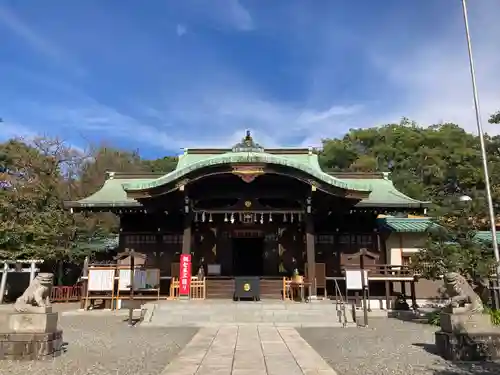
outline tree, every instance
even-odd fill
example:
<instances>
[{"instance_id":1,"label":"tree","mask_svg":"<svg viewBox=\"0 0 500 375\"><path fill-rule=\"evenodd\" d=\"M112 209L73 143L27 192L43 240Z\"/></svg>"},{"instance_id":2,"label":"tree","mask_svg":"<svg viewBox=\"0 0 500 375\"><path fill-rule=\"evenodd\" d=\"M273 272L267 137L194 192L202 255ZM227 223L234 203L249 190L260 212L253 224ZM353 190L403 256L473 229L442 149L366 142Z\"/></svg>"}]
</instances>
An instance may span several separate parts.
<instances>
[{"instance_id":1,"label":"tree","mask_svg":"<svg viewBox=\"0 0 500 375\"><path fill-rule=\"evenodd\" d=\"M429 236L426 246L412 257L412 267L421 277L429 279L438 279L447 272L458 272L475 285L485 285L485 281L491 274L495 261L490 243L482 241L477 237L477 231L488 228L488 221L484 219L485 215L485 200L478 197L471 201L467 202L458 201L457 197L447 197L446 206L437 209L435 213L435 221L428 229Z\"/></svg>"},{"instance_id":2,"label":"tree","mask_svg":"<svg viewBox=\"0 0 500 375\"><path fill-rule=\"evenodd\" d=\"M416 199L429 200L440 206L445 198L442 193L445 189L446 185L456 180L464 190L484 190L484 185L479 138L454 124L447 123L423 127L405 118L398 124L390 124L364 129L352 129L340 139L324 139L323 150L320 155L320 163L325 170L336 171L378 171L391 172L391 178L399 190ZM488 152L492 187L495 201L500 202L500 137L486 136L486 145Z\"/></svg>"},{"instance_id":3,"label":"tree","mask_svg":"<svg viewBox=\"0 0 500 375\"><path fill-rule=\"evenodd\" d=\"M492 115L491 116L489 120L489 123L496 124L500 124L500 111L499 111Z\"/></svg>"},{"instance_id":4,"label":"tree","mask_svg":"<svg viewBox=\"0 0 500 375\"><path fill-rule=\"evenodd\" d=\"M144 160L143 162L146 166L151 172L160 172L167 173L173 171L176 167L178 160L179 159L176 157L167 156L162 158L151 160Z\"/></svg>"},{"instance_id":5,"label":"tree","mask_svg":"<svg viewBox=\"0 0 500 375\"><path fill-rule=\"evenodd\" d=\"M59 139L37 138L29 143L18 140L12 140L0 145L0 158L2 165L4 186L0 191L0 245L0 257L10 259L34 258L49 259L64 259L70 257L72 248L77 241L80 233L73 217L62 208L62 201L71 194L71 184L77 176L78 166L83 158L82 154L68 147Z\"/></svg>"}]
</instances>

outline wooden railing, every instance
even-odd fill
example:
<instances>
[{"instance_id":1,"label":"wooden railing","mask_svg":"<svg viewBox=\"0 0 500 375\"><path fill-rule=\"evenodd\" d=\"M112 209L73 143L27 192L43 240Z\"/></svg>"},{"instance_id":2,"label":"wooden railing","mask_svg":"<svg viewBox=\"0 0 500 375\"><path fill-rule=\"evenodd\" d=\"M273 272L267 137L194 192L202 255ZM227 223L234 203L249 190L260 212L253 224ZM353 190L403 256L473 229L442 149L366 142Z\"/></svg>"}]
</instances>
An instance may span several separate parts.
<instances>
[{"instance_id":1,"label":"wooden railing","mask_svg":"<svg viewBox=\"0 0 500 375\"><path fill-rule=\"evenodd\" d=\"M75 302L80 300L82 295L82 286L78 285L73 286L56 286L52 287L51 295L50 298L51 302Z\"/></svg>"},{"instance_id":2,"label":"wooden railing","mask_svg":"<svg viewBox=\"0 0 500 375\"><path fill-rule=\"evenodd\" d=\"M206 284L204 278L200 280L192 279L190 285L190 299L195 300L201 300L206 299ZM170 289L170 299L179 299L179 279L173 278L171 282Z\"/></svg>"},{"instance_id":3,"label":"wooden railing","mask_svg":"<svg viewBox=\"0 0 500 375\"><path fill-rule=\"evenodd\" d=\"M417 276L413 269L408 266L404 265L398 265L376 264L364 265L364 269L368 271L368 275L372 277L385 277L389 278L393 277L395 278L408 277L412 277ZM342 276L344 276L344 269L358 269L361 267L358 265L347 265L343 267Z\"/></svg>"}]
</instances>

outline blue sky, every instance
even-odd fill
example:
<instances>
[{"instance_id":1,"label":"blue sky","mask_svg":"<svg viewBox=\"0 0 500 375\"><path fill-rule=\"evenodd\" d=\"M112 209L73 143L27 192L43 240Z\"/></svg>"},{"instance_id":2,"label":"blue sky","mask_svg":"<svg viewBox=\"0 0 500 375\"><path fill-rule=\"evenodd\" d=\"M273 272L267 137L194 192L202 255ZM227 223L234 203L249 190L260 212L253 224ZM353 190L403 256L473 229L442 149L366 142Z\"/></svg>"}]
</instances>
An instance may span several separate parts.
<instances>
[{"instance_id":1,"label":"blue sky","mask_svg":"<svg viewBox=\"0 0 500 375\"><path fill-rule=\"evenodd\" d=\"M425 124L454 120L473 132L474 120L460 1L456 0L209 0L107 0L10 0L0 0L0 118L0 138L41 134L60 137L79 147L84 147L90 142L104 142L121 147L137 149L148 158L179 153L181 147L232 146L248 127L262 146L318 146L322 138L340 136L350 128L367 127L397 121L404 115ZM500 108L500 26L498 20L500 0L468 1L483 117ZM498 132L496 128L484 124L490 132Z\"/></svg>"}]
</instances>

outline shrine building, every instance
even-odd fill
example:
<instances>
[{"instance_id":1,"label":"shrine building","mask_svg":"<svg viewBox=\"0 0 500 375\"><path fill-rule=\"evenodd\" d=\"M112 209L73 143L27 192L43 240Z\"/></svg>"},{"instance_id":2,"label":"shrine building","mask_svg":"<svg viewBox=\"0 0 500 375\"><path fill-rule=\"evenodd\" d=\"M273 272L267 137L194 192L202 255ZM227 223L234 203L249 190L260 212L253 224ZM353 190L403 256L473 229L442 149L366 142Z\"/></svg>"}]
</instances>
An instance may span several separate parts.
<instances>
[{"instance_id":1,"label":"shrine building","mask_svg":"<svg viewBox=\"0 0 500 375\"><path fill-rule=\"evenodd\" d=\"M344 269L362 267L369 270L370 294L389 298L411 283L412 298L428 298L419 292L406 266L408 256L402 248L416 249L419 245L404 245L403 241L411 243L415 234L420 235L417 242L422 243L423 224L429 219L409 219L408 215L424 215L429 203L413 199L398 191L386 173L325 172L320 167L317 154L313 149L291 148L264 149L247 134L242 141L230 149L185 149L174 171L164 174L133 174L109 172L102 188L90 196L80 200L64 203L72 211L112 212L120 218L119 248L132 249L143 255L143 265L160 269L162 279L179 276L179 254L191 254L193 275L197 274L201 266L206 277L206 298L230 298L229 283L237 276L260 276L262 297L279 298L283 277L297 272L312 281L312 295L335 293L333 281L342 284Z\"/></svg>"}]
</instances>

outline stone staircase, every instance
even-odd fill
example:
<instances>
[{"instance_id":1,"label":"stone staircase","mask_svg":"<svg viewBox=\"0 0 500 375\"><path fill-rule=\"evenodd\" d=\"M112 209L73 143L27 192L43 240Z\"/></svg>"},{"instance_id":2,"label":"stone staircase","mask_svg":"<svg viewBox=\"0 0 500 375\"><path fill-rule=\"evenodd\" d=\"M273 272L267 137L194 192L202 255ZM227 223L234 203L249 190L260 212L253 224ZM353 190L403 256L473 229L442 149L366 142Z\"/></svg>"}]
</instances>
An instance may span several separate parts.
<instances>
[{"instance_id":1,"label":"stone staircase","mask_svg":"<svg viewBox=\"0 0 500 375\"><path fill-rule=\"evenodd\" d=\"M352 308L346 307L346 324L344 320L341 307L330 301L312 301L308 303L282 302L284 301L236 302L223 300L179 301L162 301L155 303L149 303L144 306L143 311L144 319L141 326L191 326L198 327L228 325L242 325L251 324L302 327L332 327L355 326Z\"/></svg>"}]
</instances>

